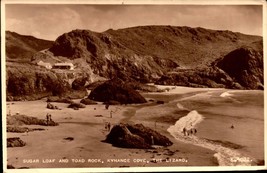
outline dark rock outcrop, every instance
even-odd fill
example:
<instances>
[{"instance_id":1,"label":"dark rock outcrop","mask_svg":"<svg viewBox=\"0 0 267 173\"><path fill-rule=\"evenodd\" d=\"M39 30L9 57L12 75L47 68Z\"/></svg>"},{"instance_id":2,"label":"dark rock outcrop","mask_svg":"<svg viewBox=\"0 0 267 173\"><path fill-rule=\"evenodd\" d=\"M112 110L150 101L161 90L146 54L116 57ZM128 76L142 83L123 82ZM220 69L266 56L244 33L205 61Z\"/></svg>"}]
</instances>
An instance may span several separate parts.
<instances>
[{"instance_id":1,"label":"dark rock outcrop","mask_svg":"<svg viewBox=\"0 0 267 173\"><path fill-rule=\"evenodd\" d=\"M9 165L8 163L7 168L8 169L14 169L16 168L12 165Z\"/></svg>"},{"instance_id":2,"label":"dark rock outcrop","mask_svg":"<svg viewBox=\"0 0 267 173\"><path fill-rule=\"evenodd\" d=\"M140 54L136 51L130 48L124 46L114 37L109 33L98 33L87 30L73 30L72 32L66 33L58 37L51 48L49 50L56 56L61 56L66 57L72 60L77 59L83 59L85 63L89 64L95 74L108 78L111 78L115 76L119 76L121 74L125 74L126 76L143 81L149 81L152 75L154 77L158 77L169 68L174 68L178 66L173 60L166 59L162 59L157 56L151 56L151 54Z\"/></svg>"},{"instance_id":3,"label":"dark rock outcrop","mask_svg":"<svg viewBox=\"0 0 267 173\"><path fill-rule=\"evenodd\" d=\"M47 108L50 109L59 109L57 106L52 104L48 102L47 104Z\"/></svg>"},{"instance_id":4,"label":"dark rock outcrop","mask_svg":"<svg viewBox=\"0 0 267 173\"><path fill-rule=\"evenodd\" d=\"M242 47L240 48L235 50L231 52L224 57L219 61L217 62L217 66L223 70L227 73L237 82L245 88L248 89L263 89L263 83L264 85L263 78L263 51L257 51L254 49L250 47Z\"/></svg>"},{"instance_id":5,"label":"dark rock outcrop","mask_svg":"<svg viewBox=\"0 0 267 173\"><path fill-rule=\"evenodd\" d=\"M106 105L120 105L121 103L117 101L113 100L109 100L109 101L103 103Z\"/></svg>"},{"instance_id":6,"label":"dark rock outcrop","mask_svg":"<svg viewBox=\"0 0 267 173\"><path fill-rule=\"evenodd\" d=\"M48 125L47 122L45 119L39 119L35 117L32 117L24 115L13 115L11 116L7 116L7 125L37 125L48 126L46 125L51 126L56 126L59 124L55 122L54 121L50 121Z\"/></svg>"},{"instance_id":7,"label":"dark rock outcrop","mask_svg":"<svg viewBox=\"0 0 267 173\"><path fill-rule=\"evenodd\" d=\"M67 103L73 103L73 101L71 99L63 97L55 96L50 96L47 98L47 102L52 102Z\"/></svg>"},{"instance_id":8,"label":"dark rock outcrop","mask_svg":"<svg viewBox=\"0 0 267 173\"><path fill-rule=\"evenodd\" d=\"M110 143L117 147L128 148L136 148L145 149L152 148L152 145L168 146L172 145L172 143L168 138L149 128L145 127L141 124L132 125L128 124L118 124L120 125L116 125L112 128L105 141L106 142ZM154 144L151 143L154 142Z\"/></svg>"},{"instance_id":9,"label":"dark rock outcrop","mask_svg":"<svg viewBox=\"0 0 267 173\"><path fill-rule=\"evenodd\" d=\"M222 70L215 66L211 66L209 67L194 69L183 69L171 72L168 74L161 77L156 83L156 84L167 85L171 85L184 86L193 87L204 88L208 87L213 88L226 88L243 89L243 87L234 81L233 80L229 75Z\"/></svg>"},{"instance_id":10,"label":"dark rock outcrop","mask_svg":"<svg viewBox=\"0 0 267 173\"><path fill-rule=\"evenodd\" d=\"M139 81L144 82L153 82L172 69L179 67L194 68L198 66L205 66L216 59L245 44L250 44L258 41L263 38L256 36L246 35L229 31L219 31L200 28L181 27L169 26L140 26L116 30L110 30L100 33L94 32L87 30L74 30L59 36L49 50L56 56L61 56L66 57L71 60L82 59L85 63L90 65L94 73L107 78L111 78L122 74ZM212 43L212 52L210 46Z\"/></svg>"},{"instance_id":11,"label":"dark rock outcrop","mask_svg":"<svg viewBox=\"0 0 267 173\"><path fill-rule=\"evenodd\" d=\"M7 132L18 133L23 133L33 131L41 131L46 129L40 128L30 128L26 127L14 126L7 126L7 131L6 129Z\"/></svg>"},{"instance_id":12,"label":"dark rock outcrop","mask_svg":"<svg viewBox=\"0 0 267 173\"><path fill-rule=\"evenodd\" d=\"M15 138L7 138L7 147L22 147L26 145L27 144L18 137L13 137Z\"/></svg>"},{"instance_id":13,"label":"dark rock outcrop","mask_svg":"<svg viewBox=\"0 0 267 173\"><path fill-rule=\"evenodd\" d=\"M15 126L7 126L6 132L7 130L7 132L20 133L24 133L30 130L28 129L30 128L25 127Z\"/></svg>"},{"instance_id":14,"label":"dark rock outcrop","mask_svg":"<svg viewBox=\"0 0 267 173\"><path fill-rule=\"evenodd\" d=\"M93 105L98 103L94 101L87 98L83 99L79 102L85 105Z\"/></svg>"},{"instance_id":15,"label":"dark rock outcrop","mask_svg":"<svg viewBox=\"0 0 267 173\"><path fill-rule=\"evenodd\" d=\"M85 105L81 103L76 103L75 102L71 103L68 107L69 108L77 109L81 108L85 108L86 106Z\"/></svg>"},{"instance_id":16,"label":"dark rock outcrop","mask_svg":"<svg viewBox=\"0 0 267 173\"><path fill-rule=\"evenodd\" d=\"M7 77L6 75L7 95L8 100L34 100L53 95L62 95L71 89L70 86L65 79L51 71L31 65L21 64L17 63L13 63L12 66L8 66L6 71Z\"/></svg>"},{"instance_id":17,"label":"dark rock outcrop","mask_svg":"<svg viewBox=\"0 0 267 173\"><path fill-rule=\"evenodd\" d=\"M60 36L53 42L37 39L30 36L22 36L15 33L7 32L6 37L7 60L6 73L7 100L11 101L22 100L34 100L49 96L58 96L82 98L82 92L85 93L85 86L94 81L106 79L111 79L115 77L125 80L132 79L141 83L156 82L159 84L178 85L194 87L222 87L244 89L263 89L263 74L262 37L249 35L228 31L220 31L198 28L167 26L142 26L116 30L110 30L100 33L94 32L87 30L74 30ZM36 66L36 62L41 61L52 63L59 62L72 62L77 70L63 73ZM128 83L135 89L146 91L156 90L156 88ZM66 95L67 91L80 91L79 95L75 94ZM242 46L249 46L250 48L239 48ZM96 75L98 80L93 80ZM39 51L48 48L48 50ZM39 54L39 56L32 56Z\"/></svg>"},{"instance_id":18,"label":"dark rock outcrop","mask_svg":"<svg viewBox=\"0 0 267 173\"><path fill-rule=\"evenodd\" d=\"M85 89L85 85L87 80L86 78L79 78L75 79L72 83L72 89L77 90Z\"/></svg>"},{"instance_id":19,"label":"dark rock outcrop","mask_svg":"<svg viewBox=\"0 0 267 173\"><path fill-rule=\"evenodd\" d=\"M89 96L87 97L90 99L103 102L108 102L112 100L120 102L122 104L142 103L145 103L146 101L144 97L143 97L136 91L130 87L120 79L114 79L107 81L100 85L93 90L91 92Z\"/></svg>"},{"instance_id":20,"label":"dark rock outcrop","mask_svg":"<svg viewBox=\"0 0 267 173\"><path fill-rule=\"evenodd\" d=\"M53 71L43 68L29 64L13 63L12 64L8 63L9 65L7 66L6 73L7 98L8 101L35 100L50 96L57 96L61 98L65 98L74 99L82 98L88 94L85 88L77 90L72 89L71 84L67 81L73 76L68 76L67 74L57 73Z\"/></svg>"}]
</instances>

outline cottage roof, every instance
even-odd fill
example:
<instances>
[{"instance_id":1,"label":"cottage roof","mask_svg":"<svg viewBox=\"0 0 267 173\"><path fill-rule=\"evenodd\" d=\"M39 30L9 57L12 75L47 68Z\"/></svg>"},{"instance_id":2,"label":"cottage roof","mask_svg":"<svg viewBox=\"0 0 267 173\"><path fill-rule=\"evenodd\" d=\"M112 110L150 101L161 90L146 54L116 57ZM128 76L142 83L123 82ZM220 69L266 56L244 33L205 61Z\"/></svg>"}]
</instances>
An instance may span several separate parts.
<instances>
[{"instance_id":1,"label":"cottage roof","mask_svg":"<svg viewBox=\"0 0 267 173\"><path fill-rule=\"evenodd\" d=\"M71 63L56 63L53 65L58 66L73 66L73 64Z\"/></svg>"}]
</instances>

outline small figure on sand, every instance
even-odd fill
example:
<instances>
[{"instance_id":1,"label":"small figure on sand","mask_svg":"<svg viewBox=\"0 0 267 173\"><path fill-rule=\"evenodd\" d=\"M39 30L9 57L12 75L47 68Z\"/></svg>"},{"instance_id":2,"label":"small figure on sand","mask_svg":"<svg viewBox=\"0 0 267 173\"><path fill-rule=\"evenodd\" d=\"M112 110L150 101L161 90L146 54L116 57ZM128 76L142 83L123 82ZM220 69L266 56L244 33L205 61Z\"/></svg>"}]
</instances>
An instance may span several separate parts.
<instances>
[{"instance_id":1,"label":"small figure on sand","mask_svg":"<svg viewBox=\"0 0 267 173\"><path fill-rule=\"evenodd\" d=\"M234 129L234 125L232 123L231 128L232 129Z\"/></svg>"},{"instance_id":2,"label":"small figure on sand","mask_svg":"<svg viewBox=\"0 0 267 173\"><path fill-rule=\"evenodd\" d=\"M196 134L197 133L197 129L195 128L193 128L193 134Z\"/></svg>"},{"instance_id":3,"label":"small figure on sand","mask_svg":"<svg viewBox=\"0 0 267 173\"><path fill-rule=\"evenodd\" d=\"M184 136L188 135L187 134L187 131L185 127L184 126L183 131Z\"/></svg>"},{"instance_id":4,"label":"small figure on sand","mask_svg":"<svg viewBox=\"0 0 267 173\"><path fill-rule=\"evenodd\" d=\"M191 135L195 135L197 132L196 128L191 128L190 132L191 130Z\"/></svg>"},{"instance_id":5,"label":"small figure on sand","mask_svg":"<svg viewBox=\"0 0 267 173\"><path fill-rule=\"evenodd\" d=\"M151 136L151 145L154 145L154 138L155 137Z\"/></svg>"},{"instance_id":6,"label":"small figure on sand","mask_svg":"<svg viewBox=\"0 0 267 173\"><path fill-rule=\"evenodd\" d=\"M105 122L104 127L106 131L107 129L107 122Z\"/></svg>"},{"instance_id":7,"label":"small figure on sand","mask_svg":"<svg viewBox=\"0 0 267 173\"><path fill-rule=\"evenodd\" d=\"M190 136L191 134L191 129L187 130L187 136Z\"/></svg>"},{"instance_id":8,"label":"small figure on sand","mask_svg":"<svg viewBox=\"0 0 267 173\"><path fill-rule=\"evenodd\" d=\"M49 125L49 122L52 122L52 115L48 113L47 114L46 116L47 126Z\"/></svg>"},{"instance_id":9,"label":"small figure on sand","mask_svg":"<svg viewBox=\"0 0 267 173\"><path fill-rule=\"evenodd\" d=\"M111 126L110 122L105 122L105 130L109 132L111 127Z\"/></svg>"},{"instance_id":10,"label":"small figure on sand","mask_svg":"<svg viewBox=\"0 0 267 173\"><path fill-rule=\"evenodd\" d=\"M105 107L108 111L109 106L108 102L106 105L105 103Z\"/></svg>"},{"instance_id":11,"label":"small figure on sand","mask_svg":"<svg viewBox=\"0 0 267 173\"><path fill-rule=\"evenodd\" d=\"M113 111L111 109L110 114L110 118L112 118Z\"/></svg>"},{"instance_id":12,"label":"small figure on sand","mask_svg":"<svg viewBox=\"0 0 267 173\"><path fill-rule=\"evenodd\" d=\"M46 123L48 126L49 122L49 113L47 113L46 116L47 123Z\"/></svg>"},{"instance_id":13,"label":"small figure on sand","mask_svg":"<svg viewBox=\"0 0 267 173\"><path fill-rule=\"evenodd\" d=\"M190 129L190 134L193 135L193 128Z\"/></svg>"},{"instance_id":14,"label":"small figure on sand","mask_svg":"<svg viewBox=\"0 0 267 173\"><path fill-rule=\"evenodd\" d=\"M111 126L110 122L108 122L107 127L108 131L110 131Z\"/></svg>"}]
</instances>

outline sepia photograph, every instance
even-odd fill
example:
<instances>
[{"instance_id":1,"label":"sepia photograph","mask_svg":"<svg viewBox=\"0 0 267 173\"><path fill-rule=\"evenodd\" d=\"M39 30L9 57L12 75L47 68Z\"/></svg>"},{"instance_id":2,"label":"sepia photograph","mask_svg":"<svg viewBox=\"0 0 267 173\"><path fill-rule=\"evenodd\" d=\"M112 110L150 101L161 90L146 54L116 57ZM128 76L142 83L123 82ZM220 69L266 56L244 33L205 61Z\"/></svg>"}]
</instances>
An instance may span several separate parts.
<instances>
[{"instance_id":1,"label":"sepia photograph","mask_svg":"<svg viewBox=\"0 0 267 173\"><path fill-rule=\"evenodd\" d=\"M3 0L1 4L1 63L3 154L3 172L43 172L127 172L207 170L261 170L266 169L264 148L265 144L264 69L265 64L264 59L266 47L266 2L261 0L234 1L230 4L219 1L200 1L192 0L184 2L180 0L136 1L119 0L105 1L83 0L78 1L64 0L53 1L29 0L22 1L14 0Z\"/></svg>"}]
</instances>

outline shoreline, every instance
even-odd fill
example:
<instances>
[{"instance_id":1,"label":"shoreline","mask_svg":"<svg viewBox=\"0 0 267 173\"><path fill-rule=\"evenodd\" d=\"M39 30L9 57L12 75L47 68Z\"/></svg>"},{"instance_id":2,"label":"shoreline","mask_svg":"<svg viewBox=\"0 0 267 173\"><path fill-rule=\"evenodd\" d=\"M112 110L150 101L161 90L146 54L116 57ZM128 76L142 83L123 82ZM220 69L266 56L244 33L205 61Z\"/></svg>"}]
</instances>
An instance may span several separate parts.
<instances>
[{"instance_id":1,"label":"shoreline","mask_svg":"<svg viewBox=\"0 0 267 173\"><path fill-rule=\"evenodd\" d=\"M50 110L46 109L46 104L45 100L41 100L29 102L8 102L7 107L13 108L12 113L19 111L23 114L40 118L44 118L47 112L54 114L52 119L61 124L57 127L44 127L48 130L36 132L29 132L29 135L21 134L7 133L7 136L19 136L27 142L30 146L26 146L21 149L17 148L8 148L8 163L14 164L16 168L23 166L33 168L50 168L84 167L138 167L147 166L151 167L158 166L219 166L215 157L224 157L215 151L206 146L191 144L185 141L178 140L167 130L178 121L188 114L191 108L182 104L188 99L201 98L211 90L207 89L195 89L190 88L183 95L180 89L178 94L160 93L145 93L146 98L152 98L155 100L164 100L164 104L156 104L154 101L145 105L111 105L108 111L105 109L103 104L91 105L87 105L85 109L80 109L77 111L67 108L67 104L63 103L52 103L63 109L61 110ZM104 128L104 122L109 122L113 125L122 122L131 122L136 124L141 123L146 126L156 130L160 133L167 136L174 144L166 149L145 150L116 148L109 144L101 142L107 133ZM18 162L18 159L25 158L32 159L40 157L49 158L53 157L56 159L65 158L69 159L76 158L87 158L89 155L92 158L99 158L105 161L105 166L101 163L77 163L61 164L57 163L45 164L33 164ZM129 163L119 163L107 162L107 158L111 159L122 158L128 158L132 161ZM140 159L145 159L150 163L135 162L132 160L137 158ZM62 139L70 137L74 137L74 141L66 141ZM110 110L114 110L113 118L110 118ZM57 149L57 153L50 151L51 148ZM168 158L175 160L172 162L167 162ZM47 139L47 142L41 143L43 139ZM43 145L43 151L39 150L41 145ZM67 150L71 150L68 154L64 154ZM219 90L222 94L226 90ZM188 162L181 162L182 158ZM184 102L179 102L180 99ZM159 162L153 163L157 160ZM204 120L201 124L207 120Z\"/></svg>"},{"instance_id":2,"label":"shoreline","mask_svg":"<svg viewBox=\"0 0 267 173\"><path fill-rule=\"evenodd\" d=\"M203 119L193 116L203 116L199 114L195 111L196 110L192 111L187 115L178 120L175 124L175 125L169 127L167 131L176 139L182 142L195 145L209 149L216 152L214 155L218 162L219 166L254 166L256 165L256 161L255 159L248 156L242 155L239 152L223 146L222 145L210 142L207 140L201 139L194 135L187 135L189 136L182 135L182 130L184 127L188 127L188 124L190 124L191 128L195 128L195 126L203 120ZM188 121L183 121L186 117ZM242 160L238 160L242 158L244 159Z\"/></svg>"},{"instance_id":3,"label":"shoreline","mask_svg":"<svg viewBox=\"0 0 267 173\"><path fill-rule=\"evenodd\" d=\"M172 136L176 138L177 140L210 149L216 152L213 156L217 158L219 165L224 166L254 166L263 161L260 159L253 158L250 154L246 152L244 153L242 149L243 147L237 144L231 142L220 140L211 140L214 138L208 139L201 137L191 136L188 138L182 135L182 129L190 124L191 124L191 128L195 128L196 124L200 123L200 128L204 127L201 122L204 117L193 110L191 111L179 102L177 104L177 108L181 110L187 110L190 111L188 114L176 121L173 125L168 128L168 130ZM222 91L218 93L219 98L227 99L233 102L241 105L243 101L238 100L235 94L244 94L243 92L228 90L226 91ZM201 97L196 100L203 99L210 99L210 95L209 91L204 94L204 98ZM193 95L190 97L184 98L179 101L185 101L188 99L195 100L195 99ZM252 117L242 115L243 118L255 120L260 120L257 118L250 118ZM208 119L211 123L210 119L213 118L209 114ZM229 118L239 118L234 116L233 116ZM206 120L202 121L207 125ZM231 149L231 147L238 148L236 149ZM245 92L245 95L249 93L251 92ZM190 120L185 122L184 119ZM261 91L256 93L262 93ZM193 114L196 117L192 117ZM241 150L238 149L241 148ZM197 116L202 116L200 117Z\"/></svg>"}]
</instances>

